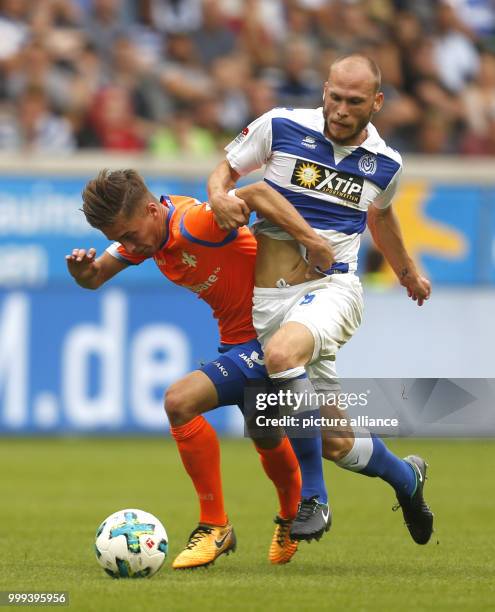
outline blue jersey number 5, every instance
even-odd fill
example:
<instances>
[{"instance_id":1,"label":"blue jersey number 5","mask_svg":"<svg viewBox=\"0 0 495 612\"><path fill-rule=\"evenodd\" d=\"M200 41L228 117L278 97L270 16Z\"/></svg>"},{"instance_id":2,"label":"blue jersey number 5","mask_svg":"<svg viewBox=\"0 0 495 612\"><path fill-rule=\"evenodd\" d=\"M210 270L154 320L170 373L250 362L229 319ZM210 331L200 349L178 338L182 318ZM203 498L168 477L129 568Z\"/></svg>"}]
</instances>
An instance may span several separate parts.
<instances>
[{"instance_id":1,"label":"blue jersey number 5","mask_svg":"<svg viewBox=\"0 0 495 612\"><path fill-rule=\"evenodd\" d=\"M309 293L305 295L303 299L299 304L300 305L306 305L311 303L315 297L315 294L313 293Z\"/></svg>"}]
</instances>

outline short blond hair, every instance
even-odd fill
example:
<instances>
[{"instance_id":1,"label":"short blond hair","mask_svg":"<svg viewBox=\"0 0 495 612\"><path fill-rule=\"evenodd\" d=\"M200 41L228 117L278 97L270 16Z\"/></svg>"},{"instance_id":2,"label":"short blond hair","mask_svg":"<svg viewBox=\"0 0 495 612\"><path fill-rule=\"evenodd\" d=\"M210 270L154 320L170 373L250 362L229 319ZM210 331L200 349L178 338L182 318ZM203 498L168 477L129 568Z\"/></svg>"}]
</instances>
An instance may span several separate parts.
<instances>
[{"instance_id":1,"label":"short blond hair","mask_svg":"<svg viewBox=\"0 0 495 612\"><path fill-rule=\"evenodd\" d=\"M149 191L142 178L138 172L132 169L127 169L112 171L104 169L96 177L87 183L82 193L83 205L82 209L89 224L98 229L111 226L121 214L126 218L131 217L134 213L146 200L150 201L155 199Z\"/></svg>"}]
</instances>

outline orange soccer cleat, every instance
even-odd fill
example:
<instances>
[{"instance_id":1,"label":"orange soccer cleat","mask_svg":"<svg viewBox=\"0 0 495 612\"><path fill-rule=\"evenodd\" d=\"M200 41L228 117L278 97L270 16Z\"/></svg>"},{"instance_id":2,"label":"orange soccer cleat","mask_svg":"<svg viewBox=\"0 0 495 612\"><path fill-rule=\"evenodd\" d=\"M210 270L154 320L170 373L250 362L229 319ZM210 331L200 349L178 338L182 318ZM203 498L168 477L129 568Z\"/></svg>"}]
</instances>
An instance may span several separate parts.
<instances>
[{"instance_id":1,"label":"orange soccer cleat","mask_svg":"<svg viewBox=\"0 0 495 612\"><path fill-rule=\"evenodd\" d=\"M289 519L287 520L277 516L273 519L276 524L275 530L269 550L269 561L273 564L284 564L288 563L296 552L298 547L298 542L290 539L290 529L293 521Z\"/></svg>"},{"instance_id":2,"label":"orange soccer cleat","mask_svg":"<svg viewBox=\"0 0 495 612\"><path fill-rule=\"evenodd\" d=\"M197 528L192 532L185 548L175 559L172 565L173 569L193 569L199 567L206 567L212 564L221 554L229 554L236 550L236 537L232 525L228 523L224 526L218 526L199 524Z\"/></svg>"}]
</instances>

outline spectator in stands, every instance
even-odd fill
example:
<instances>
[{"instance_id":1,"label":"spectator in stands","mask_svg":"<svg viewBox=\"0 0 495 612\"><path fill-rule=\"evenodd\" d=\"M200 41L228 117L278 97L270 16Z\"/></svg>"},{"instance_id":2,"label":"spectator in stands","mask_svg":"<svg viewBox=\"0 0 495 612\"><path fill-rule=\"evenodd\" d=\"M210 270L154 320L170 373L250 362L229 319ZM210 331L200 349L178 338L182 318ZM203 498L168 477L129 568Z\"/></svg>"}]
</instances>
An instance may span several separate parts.
<instances>
[{"instance_id":1,"label":"spectator in stands","mask_svg":"<svg viewBox=\"0 0 495 612\"><path fill-rule=\"evenodd\" d=\"M292 37L302 38L306 38L308 42L312 41L317 33L315 7L309 7L304 5L304 2L299 1L297 2L288 2L285 9L286 28Z\"/></svg>"},{"instance_id":2,"label":"spectator in stands","mask_svg":"<svg viewBox=\"0 0 495 612\"><path fill-rule=\"evenodd\" d=\"M206 98L212 86L212 81L210 76L199 60L192 36L184 32L177 32L168 36L167 59L158 69L158 73L161 84L167 94L175 99L176 103L191 103Z\"/></svg>"},{"instance_id":3,"label":"spectator in stands","mask_svg":"<svg viewBox=\"0 0 495 612\"><path fill-rule=\"evenodd\" d=\"M202 26L202 19L201 0L141 0L141 14L158 30L166 34L173 34L177 32L195 32Z\"/></svg>"},{"instance_id":4,"label":"spectator in stands","mask_svg":"<svg viewBox=\"0 0 495 612\"><path fill-rule=\"evenodd\" d=\"M322 95L320 75L316 69L316 55L312 46L307 39L298 37L288 41L283 52L283 60L279 70L272 71L279 104L281 106L297 108L310 108L320 105Z\"/></svg>"},{"instance_id":5,"label":"spectator in stands","mask_svg":"<svg viewBox=\"0 0 495 612\"><path fill-rule=\"evenodd\" d=\"M251 122L264 113L279 105L275 88L271 82L265 79L253 79L248 83L247 90L250 108L250 115L246 121L246 125Z\"/></svg>"},{"instance_id":6,"label":"spectator in stands","mask_svg":"<svg viewBox=\"0 0 495 612\"><path fill-rule=\"evenodd\" d=\"M159 157L173 157L178 155L201 156L205 157L213 154L217 152L218 148L214 138L210 131L195 124L193 120L194 112L194 107L185 105L166 120L163 125L157 128L152 135L150 141L150 152Z\"/></svg>"},{"instance_id":7,"label":"spectator in stands","mask_svg":"<svg viewBox=\"0 0 495 612\"><path fill-rule=\"evenodd\" d=\"M26 0L0 0L0 74L9 74L17 68L18 59L24 45L28 41L30 34L28 22L28 4Z\"/></svg>"},{"instance_id":8,"label":"spectator in stands","mask_svg":"<svg viewBox=\"0 0 495 612\"><path fill-rule=\"evenodd\" d=\"M213 91L207 98L197 102L193 108L193 115L195 123L197 126L209 132L213 138L216 145L216 149L221 152L224 148L232 139L232 133L225 130L222 125L221 118L221 114L222 108L220 99Z\"/></svg>"},{"instance_id":9,"label":"spectator in stands","mask_svg":"<svg viewBox=\"0 0 495 612\"><path fill-rule=\"evenodd\" d=\"M54 115L51 111L44 89L38 86L31 85L23 91L16 103L16 113L14 118L3 117L0 123L0 150L11 150L30 153L59 155L71 152L75 149L75 141L70 123L67 119Z\"/></svg>"},{"instance_id":10,"label":"spectator in stands","mask_svg":"<svg viewBox=\"0 0 495 612\"><path fill-rule=\"evenodd\" d=\"M238 132L248 121L275 106L315 106L321 103L319 82L337 56L354 50L371 54L381 65L387 108L375 119L389 141L405 151L488 153L492 150L492 60L483 50L495 49L495 5L489 0L244 0L0 0L0 98L3 102L0 139L4 144L17 139L18 108L8 104L30 88L44 90L46 115L64 124L57 114L70 118L78 147L98 146L140 151L155 128L189 135L178 138L182 144L161 148L209 151L223 141L226 133ZM109 94L100 94L104 110L94 109L94 98L104 85ZM183 115L188 111L196 113L188 123ZM106 97L115 100L116 110L111 109Z\"/></svg>"},{"instance_id":11,"label":"spectator in stands","mask_svg":"<svg viewBox=\"0 0 495 612\"><path fill-rule=\"evenodd\" d=\"M495 41L495 6L493 0L444 0L454 9L458 22L458 26L461 31L474 40L480 40L486 43L494 45ZM492 45L492 50L495 50Z\"/></svg>"},{"instance_id":12,"label":"spectator in stands","mask_svg":"<svg viewBox=\"0 0 495 612\"><path fill-rule=\"evenodd\" d=\"M451 5L444 0L438 4L436 15L436 35L434 39L433 55L439 78L443 86L450 92L457 94L476 76L479 66L479 57L475 46L466 34L459 30L459 21L455 12Z\"/></svg>"},{"instance_id":13,"label":"spectator in stands","mask_svg":"<svg viewBox=\"0 0 495 612\"><path fill-rule=\"evenodd\" d=\"M203 64L210 67L215 60L232 54L236 48L236 38L229 26L221 5L220 0L203 0L202 9L202 27L195 33L193 38L197 54Z\"/></svg>"},{"instance_id":14,"label":"spectator in stands","mask_svg":"<svg viewBox=\"0 0 495 612\"><path fill-rule=\"evenodd\" d=\"M396 12L406 12L412 14L420 23L422 28L427 34L431 33L432 24L434 19L434 12L438 0L392 0Z\"/></svg>"},{"instance_id":15,"label":"spectator in stands","mask_svg":"<svg viewBox=\"0 0 495 612\"><path fill-rule=\"evenodd\" d=\"M382 75L382 90L385 94L385 100L383 108L374 118L374 123L378 130L391 146L402 151L407 151L411 149L411 144L414 140L414 134L421 117L421 110L413 95L405 90L404 83L404 77L401 67L401 56L399 47L392 41L385 40L381 43L373 46L369 53L380 67Z\"/></svg>"},{"instance_id":16,"label":"spectator in stands","mask_svg":"<svg viewBox=\"0 0 495 612\"><path fill-rule=\"evenodd\" d=\"M382 34L378 24L370 19L365 3L359 0L351 2L341 0L330 4L326 18L319 23L320 29L319 35L321 43L325 46L332 46L338 49L340 55L363 49L363 45L373 42L378 42L381 38Z\"/></svg>"},{"instance_id":17,"label":"spectator in stands","mask_svg":"<svg viewBox=\"0 0 495 612\"><path fill-rule=\"evenodd\" d=\"M110 56L111 49L116 39L125 33L129 25L126 20L125 6L123 0L92 0L91 11L84 16L83 25L83 30L89 43L95 47L104 61Z\"/></svg>"},{"instance_id":18,"label":"spectator in stands","mask_svg":"<svg viewBox=\"0 0 495 612\"><path fill-rule=\"evenodd\" d=\"M78 148L96 148L102 145L91 124L89 113L96 95L105 85L107 81L102 59L95 48L88 44L80 52L74 74L72 85L72 107L69 116Z\"/></svg>"},{"instance_id":19,"label":"spectator in stands","mask_svg":"<svg viewBox=\"0 0 495 612\"><path fill-rule=\"evenodd\" d=\"M456 139L462 126L464 111L460 97L449 91L440 80L434 56L434 42L428 37L419 42L411 62L411 76L413 80L411 87L422 109L423 118L421 122L422 126L419 136L419 146L416 142L416 151L422 152L421 143L425 144L425 152L442 151L446 152L456 145L445 142L439 144L440 134L452 141ZM422 132L430 125L435 132L430 137ZM431 143L432 139L436 142L434 147Z\"/></svg>"},{"instance_id":20,"label":"spectator in stands","mask_svg":"<svg viewBox=\"0 0 495 612\"><path fill-rule=\"evenodd\" d=\"M161 86L154 67L149 65L146 60L139 52L132 36L121 35L115 39L111 51L107 75L107 82L124 87L129 91L136 114L140 119L151 122L161 120L166 114L170 113L173 107L173 102L171 98Z\"/></svg>"},{"instance_id":21,"label":"spectator in stands","mask_svg":"<svg viewBox=\"0 0 495 612\"><path fill-rule=\"evenodd\" d=\"M242 6L240 25L240 43L244 51L249 55L255 72L267 67L273 66L277 60L277 45L281 35L281 28L285 36L283 20L281 13L281 4L278 0L274 0L267 5L262 6L261 0L245 0Z\"/></svg>"},{"instance_id":22,"label":"spectator in stands","mask_svg":"<svg viewBox=\"0 0 495 612\"><path fill-rule=\"evenodd\" d=\"M110 85L101 90L94 99L90 115L90 122L102 148L108 150L134 152L143 150L146 145L146 134L134 111L131 96L128 90L121 86Z\"/></svg>"},{"instance_id":23,"label":"spectator in stands","mask_svg":"<svg viewBox=\"0 0 495 612\"><path fill-rule=\"evenodd\" d=\"M461 151L467 154L494 155L495 151L495 54L484 52L481 56L479 73L477 78L463 93L463 99L465 110L465 116L468 130L461 145Z\"/></svg>"},{"instance_id":24,"label":"spectator in stands","mask_svg":"<svg viewBox=\"0 0 495 612\"><path fill-rule=\"evenodd\" d=\"M244 54L237 54L218 58L212 63L211 70L214 90L219 99L220 109L220 123L225 131L237 134L247 123L250 111L247 93L247 84L250 79L251 75L249 58Z\"/></svg>"},{"instance_id":25,"label":"spectator in stands","mask_svg":"<svg viewBox=\"0 0 495 612\"><path fill-rule=\"evenodd\" d=\"M437 109L430 107L422 117L418 128L418 132L416 140L416 152L437 155L445 154L454 152L455 148L455 132L453 132L451 123L447 117Z\"/></svg>"},{"instance_id":26,"label":"spectator in stands","mask_svg":"<svg viewBox=\"0 0 495 612\"><path fill-rule=\"evenodd\" d=\"M5 85L7 95L11 99L15 99L21 95L23 91L31 87L38 87L44 91L48 99L51 108L59 112L68 111L72 106L72 100L74 76L70 71L56 64L52 59L44 44L38 41L32 41L23 47L19 55L18 69L10 73L7 77Z\"/></svg>"}]
</instances>

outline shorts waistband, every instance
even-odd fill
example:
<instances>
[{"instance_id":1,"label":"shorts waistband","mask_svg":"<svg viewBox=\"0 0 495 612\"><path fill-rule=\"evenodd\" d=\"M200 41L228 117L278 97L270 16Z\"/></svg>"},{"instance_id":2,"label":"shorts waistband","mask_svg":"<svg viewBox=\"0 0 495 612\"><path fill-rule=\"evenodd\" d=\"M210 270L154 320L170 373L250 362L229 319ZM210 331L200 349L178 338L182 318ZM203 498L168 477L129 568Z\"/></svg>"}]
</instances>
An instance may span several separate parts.
<instances>
[{"instance_id":1,"label":"shorts waistband","mask_svg":"<svg viewBox=\"0 0 495 612\"><path fill-rule=\"evenodd\" d=\"M311 280L306 282L295 285L291 285L283 287L274 287L264 288L254 286L253 297L274 298L284 299L289 298L298 294L324 287L329 285L334 277L334 275L327 275L320 278ZM349 281L356 277L353 271L350 271L344 275L349 278Z\"/></svg>"},{"instance_id":2,"label":"shorts waistband","mask_svg":"<svg viewBox=\"0 0 495 612\"><path fill-rule=\"evenodd\" d=\"M349 265L348 263L338 262L334 262L330 268L326 270L321 270L321 272L327 276L335 274L345 274L349 272Z\"/></svg>"},{"instance_id":3,"label":"shorts waistband","mask_svg":"<svg viewBox=\"0 0 495 612\"><path fill-rule=\"evenodd\" d=\"M314 288L326 285L331 281L331 277L326 276L319 279L314 279L307 282L295 285L291 285L284 287L274 287L266 288L254 287L253 295L256 297L269 297L288 298L296 295L302 292L305 292L308 287Z\"/></svg>"}]
</instances>

